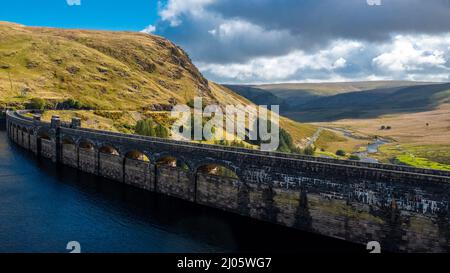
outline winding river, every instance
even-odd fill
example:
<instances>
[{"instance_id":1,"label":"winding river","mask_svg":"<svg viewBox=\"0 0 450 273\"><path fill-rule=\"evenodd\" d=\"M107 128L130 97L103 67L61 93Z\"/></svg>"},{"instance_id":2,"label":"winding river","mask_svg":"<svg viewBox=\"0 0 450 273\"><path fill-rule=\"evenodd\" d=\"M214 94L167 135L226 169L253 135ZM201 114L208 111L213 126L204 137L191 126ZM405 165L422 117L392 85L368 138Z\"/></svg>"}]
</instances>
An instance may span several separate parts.
<instances>
[{"instance_id":1,"label":"winding river","mask_svg":"<svg viewBox=\"0 0 450 273\"><path fill-rule=\"evenodd\" d=\"M68 252L65 247L69 241L79 241L82 252L290 252L333 251L346 252L365 251L363 246L356 245L339 240L328 238L246 218L161 195L147 192L77 171L67 167L54 165L46 160L40 160L10 142L4 131L0 131L0 252Z\"/></svg>"}]
</instances>

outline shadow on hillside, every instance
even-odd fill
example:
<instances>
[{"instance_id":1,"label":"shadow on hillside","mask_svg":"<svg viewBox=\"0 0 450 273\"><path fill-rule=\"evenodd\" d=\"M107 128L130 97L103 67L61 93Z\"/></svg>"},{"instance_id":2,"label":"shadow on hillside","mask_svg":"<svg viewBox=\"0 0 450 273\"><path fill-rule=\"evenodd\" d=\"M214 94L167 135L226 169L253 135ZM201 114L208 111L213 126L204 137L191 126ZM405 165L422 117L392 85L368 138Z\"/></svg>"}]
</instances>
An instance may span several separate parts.
<instances>
[{"instance_id":1,"label":"shadow on hillside","mask_svg":"<svg viewBox=\"0 0 450 273\"><path fill-rule=\"evenodd\" d=\"M304 104L292 107L286 111L282 111L283 115L300 122L315 122L334 121L342 119L360 119L375 118L383 115L396 114L413 113L432 110L442 103L450 102L450 82L443 84L437 84L399 88L379 89L341 94L317 99Z\"/></svg>"}]
</instances>

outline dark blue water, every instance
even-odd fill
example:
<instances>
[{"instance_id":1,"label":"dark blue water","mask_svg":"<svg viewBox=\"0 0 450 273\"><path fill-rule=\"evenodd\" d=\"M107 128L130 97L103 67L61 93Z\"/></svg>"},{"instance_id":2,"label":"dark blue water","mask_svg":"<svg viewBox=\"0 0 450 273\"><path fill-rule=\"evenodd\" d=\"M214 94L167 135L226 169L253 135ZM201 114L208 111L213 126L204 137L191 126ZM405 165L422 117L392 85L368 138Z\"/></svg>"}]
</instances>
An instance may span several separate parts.
<instances>
[{"instance_id":1,"label":"dark blue water","mask_svg":"<svg viewBox=\"0 0 450 273\"><path fill-rule=\"evenodd\" d=\"M81 245L81 252L281 252L314 251L362 251L363 247L324 237L254 220L161 195L147 192L125 185L82 173L74 169L53 164L45 160L40 160L8 140L5 131L0 131L0 252L68 252L65 247L69 241L78 241Z\"/></svg>"}]
</instances>

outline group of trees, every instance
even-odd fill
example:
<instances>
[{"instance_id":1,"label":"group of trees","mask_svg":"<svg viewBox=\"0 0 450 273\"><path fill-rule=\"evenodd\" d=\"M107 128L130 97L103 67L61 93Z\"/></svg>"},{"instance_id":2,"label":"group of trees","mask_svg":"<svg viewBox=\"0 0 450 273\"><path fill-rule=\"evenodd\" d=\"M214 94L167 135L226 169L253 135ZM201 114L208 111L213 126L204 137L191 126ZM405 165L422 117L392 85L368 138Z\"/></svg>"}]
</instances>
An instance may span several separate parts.
<instances>
[{"instance_id":1,"label":"group of trees","mask_svg":"<svg viewBox=\"0 0 450 273\"><path fill-rule=\"evenodd\" d=\"M32 110L40 110L51 109L62 110L69 109L82 110L80 109L86 110L96 108L89 105L83 103L77 100L70 98L62 102L56 102L46 101L45 99L41 98L31 98L29 102L26 104L26 108Z\"/></svg>"},{"instance_id":2,"label":"group of trees","mask_svg":"<svg viewBox=\"0 0 450 273\"><path fill-rule=\"evenodd\" d=\"M148 119L138 121L135 127L135 132L140 135L147 136L164 138L168 138L169 136L169 132L167 128L162 125L155 122L152 118L148 118Z\"/></svg>"}]
</instances>

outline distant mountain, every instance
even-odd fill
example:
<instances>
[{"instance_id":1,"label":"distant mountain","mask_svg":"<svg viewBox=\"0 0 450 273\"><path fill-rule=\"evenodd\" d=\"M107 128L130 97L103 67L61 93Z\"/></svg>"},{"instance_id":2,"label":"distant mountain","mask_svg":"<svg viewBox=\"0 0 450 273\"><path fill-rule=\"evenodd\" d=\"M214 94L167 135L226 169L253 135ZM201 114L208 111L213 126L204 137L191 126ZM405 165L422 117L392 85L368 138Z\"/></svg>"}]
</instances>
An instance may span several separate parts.
<instances>
[{"instance_id":1,"label":"distant mountain","mask_svg":"<svg viewBox=\"0 0 450 273\"><path fill-rule=\"evenodd\" d=\"M222 85L246 98L258 105L279 105L287 107L286 101L284 99L277 96L268 91L261 89L245 85Z\"/></svg>"},{"instance_id":2,"label":"distant mountain","mask_svg":"<svg viewBox=\"0 0 450 273\"><path fill-rule=\"evenodd\" d=\"M245 88L251 88L255 94L258 89L260 93L268 92L282 100L279 104L286 105L280 109L283 114L293 119L304 122L331 121L346 118L362 118L375 117L384 114L403 112L412 112L431 109L442 103L449 102L450 98L450 84L442 84L418 82L392 81L394 82L367 82L345 83L303 84L289 84L249 86ZM228 87L252 100L251 96L247 96L233 86ZM276 100L267 96L272 102Z\"/></svg>"}]
</instances>

